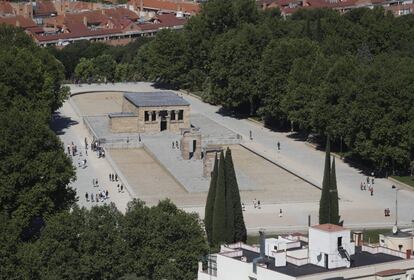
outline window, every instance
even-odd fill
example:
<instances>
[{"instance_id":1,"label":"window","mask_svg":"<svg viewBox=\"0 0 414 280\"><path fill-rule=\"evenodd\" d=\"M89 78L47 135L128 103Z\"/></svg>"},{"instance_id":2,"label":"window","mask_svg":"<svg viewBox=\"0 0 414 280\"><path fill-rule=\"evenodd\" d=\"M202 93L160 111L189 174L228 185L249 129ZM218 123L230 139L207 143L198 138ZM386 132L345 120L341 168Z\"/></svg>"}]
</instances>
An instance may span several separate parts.
<instances>
[{"instance_id":1,"label":"window","mask_svg":"<svg viewBox=\"0 0 414 280\"><path fill-rule=\"evenodd\" d=\"M342 237L338 237L337 240L337 245L338 247L342 247Z\"/></svg>"},{"instance_id":2,"label":"window","mask_svg":"<svg viewBox=\"0 0 414 280\"><path fill-rule=\"evenodd\" d=\"M171 118L169 119L174 120L175 120L176 116L175 112L173 109L171 112Z\"/></svg>"},{"instance_id":3,"label":"window","mask_svg":"<svg viewBox=\"0 0 414 280\"><path fill-rule=\"evenodd\" d=\"M147 122L149 121L149 112L147 111L145 111L144 117L144 121Z\"/></svg>"},{"instance_id":4,"label":"window","mask_svg":"<svg viewBox=\"0 0 414 280\"><path fill-rule=\"evenodd\" d=\"M178 116L178 120L183 120L183 110L179 110Z\"/></svg>"},{"instance_id":5,"label":"window","mask_svg":"<svg viewBox=\"0 0 414 280\"><path fill-rule=\"evenodd\" d=\"M156 113L154 110L152 113L152 121L156 121Z\"/></svg>"}]
</instances>

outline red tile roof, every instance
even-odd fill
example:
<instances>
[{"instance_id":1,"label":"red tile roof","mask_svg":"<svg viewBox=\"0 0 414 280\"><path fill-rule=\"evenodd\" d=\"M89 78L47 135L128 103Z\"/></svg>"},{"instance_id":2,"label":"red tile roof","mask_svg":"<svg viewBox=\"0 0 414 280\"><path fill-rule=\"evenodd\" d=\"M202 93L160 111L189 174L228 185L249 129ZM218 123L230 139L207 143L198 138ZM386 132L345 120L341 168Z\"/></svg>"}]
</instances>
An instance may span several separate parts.
<instances>
[{"instance_id":1,"label":"red tile roof","mask_svg":"<svg viewBox=\"0 0 414 280\"><path fill-rule=\"evenodd\" d=\"M17 16L0 17L0 24L5 23L3 24L11 25L24 28L34 27L38 27L37 26L34 21L19 15Z\"/></svg>"},{"instance_id":2,"label":"red tile roof","mask_svg":"<svg viewBox=\"0 0 414 280\"><path fill-rule=\"evenodd\" d=\"M0 4L0 16L1 14L5 15L10 14L14 14L14 10L12 6L11 6L9 2L3 1L1 1Z\"/></svg>"},{"instance_id":3,"label":"red tile roof","mask_svg":"<svg viewBox=\"0 0 414 280\"><path fill-rule=\"evenodd\" d=\"M322 231L333 232L343 231L346 230L344 227L333 224L329 224L323 224L312 226L312 228L317 229Z\"/></svg>"},{"instance_id":4,"label":"red tile roof","mask_svg":"<svg viewBox=\"0 0 414 280\"><path fill-rule=\"evenodd\" d=\"M385 277L390 276L404 274L406 273L406 271L401 269L391 269L387 270L376 273L377 276Z\"/></svg>"},{"instance_id":5,"label":"red tile roof","mask_svg":"<svg viewBox=\"0 0 414 280\"><path fill-rule=\"evenodd\" d=\"M130 20L135 21L139 19L139 17L136 13L125 8L120 7L120 8L109 9L105 9L103 10L105 15L118 19L123 19L125 18Z\"/></svg>"},{"instance_id":6,"label":"red tile roof","mask_svg":"<svg viewBox=\"0 0 414 280\"><path fill-rule=\"evenodd\" d=\"M47 0L38 0L37 2L36 0L36 5L34 9L34 15L39 16L49 16L53 14L55 14L56 16L57 12L56 9L54 5L51 1Z\"/></svg>"},{"instance_id":7,"label":"red tile roof","mask_svg":"<svg viewBox=\"0 0 414 280\"><path fill-rule=\"evenodd\" d=\"M142 0L144 8L151 9L159 10L172 11L181 11L186 13L195 14L199 12L200 10L200 6L198 3L174 1L150 0ZM139 5L139 0L135 2Z\"/></svg>"}]
</instances>

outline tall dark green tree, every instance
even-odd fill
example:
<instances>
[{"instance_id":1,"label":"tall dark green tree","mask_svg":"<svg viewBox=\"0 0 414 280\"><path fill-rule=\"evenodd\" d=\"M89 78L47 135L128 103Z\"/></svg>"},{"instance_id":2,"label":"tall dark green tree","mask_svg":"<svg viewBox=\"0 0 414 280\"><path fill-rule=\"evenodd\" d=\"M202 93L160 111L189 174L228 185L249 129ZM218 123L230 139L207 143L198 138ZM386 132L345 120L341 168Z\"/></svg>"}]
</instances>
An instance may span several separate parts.
<instances>
[{"instance_id":1,"label":"tall dark green tree","mask_svg":"<svg viewBox=\"0 0 414 280\"><path fill-rule=\"evenodd\" d=\"M231 150L227 147L225 159L226 167L226 186L227 190L232 197L233 206L234 224L234 241L237 242L239 241L246 242L247 237L247 233L243 216L243 210L242 212L241 202L238 184L233 162L232 157Z\"/></svg>"},{"instance_id":2,"label":"tall dark green tree","mask_svg":"<svg viewBox=\"0 0 414 280\"><path fill-rule=\"evenodd\" d=\"M330 140L329 136L327 137L326 150L325 163L323 180L322 185L322 190L319 209L319 224L323 224L331 222L330 221L330 191L331 187L330 180L331 173L330 170L331 166L330 161Z\"/></svg>"},{"instance_id":3,"label":"tall dark green tree","mask_svg":"<svg viewBox=\"0 0 414 280\"><path fill-rule=\"evenodd\" d=\"M330 223L335 224L339 224L340 221L339 210L338 193L336 176L335 157L333 157L332 162L330 177Z\"/></svg>"},{"instance_id":4,"label":"tall dark green tree","mask_svg":"<svg viewBox=\"0 0 414 280\"><path fill-rule=\"evenodd\" d=\"M225 194L226 196L225 175L225 160L223 152L221 152L220 157L218 169L217 183L216 188L216 195L214 203L213 225L212 230L212 242L214 245L218 245L222 242L226 242L227 233L226 228L226 201Z\"/></svg>"},{"instance_id":5,"label":"tall dark green tree","mask_svg":"<svg viewBox=\"0 0 414 280\"><path fill-rule=\"evenodd\" d=\"M217 154L216 154L214 162L214 166L213 170L211 174L211 178L209 190L206 203L205 210L205 214L204 223L208 241L211 246L212 242L212 232L213 220L214 206L216 194L216 188L218 172L218 161Z\"/></svg>"}]
</instances>

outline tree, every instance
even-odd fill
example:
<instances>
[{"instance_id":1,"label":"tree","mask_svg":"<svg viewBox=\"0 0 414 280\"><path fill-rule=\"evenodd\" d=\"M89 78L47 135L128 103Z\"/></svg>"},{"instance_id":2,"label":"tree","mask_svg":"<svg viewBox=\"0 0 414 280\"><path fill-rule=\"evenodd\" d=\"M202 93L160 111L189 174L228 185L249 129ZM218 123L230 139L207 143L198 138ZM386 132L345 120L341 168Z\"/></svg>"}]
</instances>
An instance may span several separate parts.
<instances>
[{"instance_id":1,"label":"tree","mask_svg":"<svg viewBox=\"0 0 414 280\"><path fill-rule=\"evenodd\" d=\"M216 154L214 162L214 166L213 170L211 174L211 178L209 190L207 197L205 209L205 214L204 223L208 241L211 246L212 243L212 232L213 222L214 208L216 193L216 189L218 173L218 165L219 165L218 161L217 154Z\"/></svg>"},{"instance_id":2,"label":"tree","mask_svg":"<svg viewBox=\"0 0 414 280\"><path fill-rule=\"evenodd\" d=\"M91 59L81 58L75 69L75 75L76 79L83 81L81 82L90 81L95 76L95 72L94 65L93 61Z\"/></svg>"},{"instance_id":3,"label":"tree","mask_svg":"<svg viewBox=\"0 0 414 280\"><path fill-rule=\"evenodd\" d=\"M330 161L330 141L329 136L327 136L326 149L325 161L324 174L323 178L321 196L319 210L319 224L331 223L330 216L331 218L331 204L330 193L331 187L330 178L331 174L330 170L331 166Z\"/></svg>"},{"instance_id":4,"label":"tree","mask_svg":"<svg viewBox=\"0 0 414 280\"><path fill-rule=\"evenodd\" d=\"M234 225L234 242L246 242L247 237L247 233L243 216L243 211L242 211L240 195L236 175L232 158L231 150L227 147L225 159L226 167L226 187L229 194L232 198L233 205Z\"/></svg>"},{"instance_id":5,"label":"tree","mask_svg":"<svg viewBox=\"0 0 414 280\"><path fill-rule=\"evenodd\" d=\"M220 245L221 242L226 242L227 232L227 227L226 222L227 218L226 211L227 210L226 205L226 196L225 173L225 160L223 152L221 152L220 155L218 171L217 179L216 194L214 205L213 223L212 232L212 242L215 246Z\"/></svg>"},{"instance_id":6,"label":"tree","mask_svg":"<svg viewBox=\"0 0 414 280\"><path fill-rule=\"evenodd\" d=\"M338 193L337 185L336 172L335 161L335 157L333 157L332 162L330 178L330 185L331 183L330 192L330 223L334 224L338 224L340 223Z\"/></svg>"}]
</instances>

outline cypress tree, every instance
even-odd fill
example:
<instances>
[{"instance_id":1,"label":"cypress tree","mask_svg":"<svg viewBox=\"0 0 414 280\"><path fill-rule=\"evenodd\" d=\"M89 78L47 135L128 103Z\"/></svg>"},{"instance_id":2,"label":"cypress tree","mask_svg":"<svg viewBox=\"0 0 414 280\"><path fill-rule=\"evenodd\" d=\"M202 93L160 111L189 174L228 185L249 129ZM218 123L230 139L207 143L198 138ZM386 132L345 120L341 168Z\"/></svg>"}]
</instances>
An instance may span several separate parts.
<instances>
[{"instance_id":1,"label":"cypress tree","mask_svg":"<svg viewBox=\"0 0 414 280\"><path fill-rule=\"evenodd\" d=\"M330 178L330 182L331 186L330 190L330 215L331 213L330 222L333 224L339 224L340 217L339 214L338 194L337 185L336 174L335 159L333 156Z\"/></svg>"},{"instance_id":2,"label":"cypress tree","mask_svg":"<svg viewBox=\"0 0 414 280\"><path fill-rule=\"evenodd\" d=\"M231 153L231 150L227 147L225 160L226 166L226 186L230 191L232 195L233 208L234 218L234 242L243 241L241 242L246 242L247 237L247 233L243 216L243 211L242 211L240 195L235 171Z\"/></svg>"},{"instance_id":3,"label":"cypress tree","mask_svg":"<svg viewBox=\"0 0 414 280\"><path fill-rule=\"evenodd\" d=\"M212 230L214 206L216 193L216 188L218 172L218 160L217 155L216 153L215 157L213 170L211 174L211 178L209 190L207 197L205 209L205 214L204 223L208 241L211 246L212 242Z\"/></svg>"},{"instance_id":4,"label":"cypress tree","mask_svg":"<svg viewBox=\"0 0 414 280\"><path fill-rule=\"evenodd\" d=\"M323 224L331 222L330 221L330 174L330 141L329 136L327 137L326 152L325 161L324 174L323 178L321 196L319 210L319 224Z\"/></svg>"},{"instance_id":5,"label":"cypress tree","mask_svg":"<svg viewBox=\"0 0 414 280\"><path fill-rule=\"evenodd\" d=\"M226 220L226 237L225 239L226 243L234 243L234 239L235 231L234 224L233 193L231 189L227 184L227 175L225 170L226 177L225 175L226 194L225 198L226 204L226 214L225 212ZM226 170L226 166L227 158L225 158L225 168Z\"/></svg>"},{"instance_id":6,"label":"cypress tree","mask_svg":"<svg viewBox=\"0 0 414 280\"><path fill-rule=\"evenodd\" d=\"M218 166L217 180L216 187L216 194L214 204L213 218L212 229L212 245L219 245L224 241L226 241L227 234L226 225L226 203L225 172L225 164L224 155L222 151L220 154L220 158Z\"/></svg>"}]
</instances>

